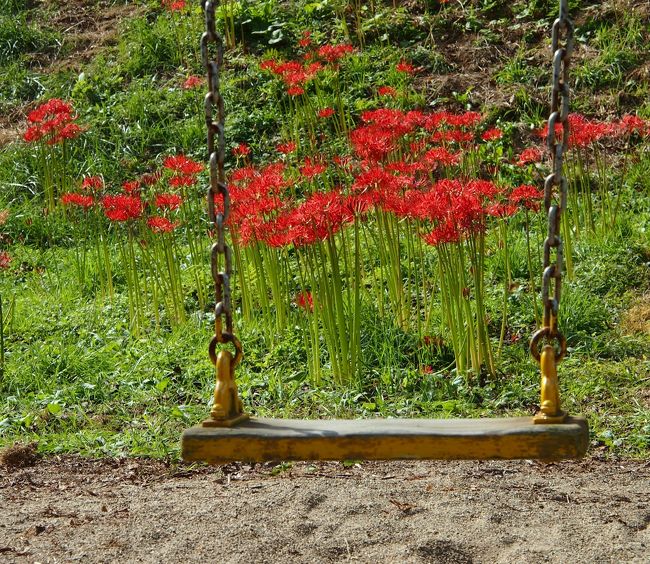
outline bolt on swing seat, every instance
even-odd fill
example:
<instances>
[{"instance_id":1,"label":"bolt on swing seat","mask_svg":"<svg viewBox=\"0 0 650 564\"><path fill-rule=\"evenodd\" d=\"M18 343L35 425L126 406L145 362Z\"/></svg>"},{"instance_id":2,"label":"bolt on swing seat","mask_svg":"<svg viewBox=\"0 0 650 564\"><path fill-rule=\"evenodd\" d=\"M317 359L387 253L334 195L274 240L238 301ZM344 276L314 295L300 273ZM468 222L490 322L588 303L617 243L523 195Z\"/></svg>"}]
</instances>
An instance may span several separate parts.
<instances>
[{"instance_id":1,"label":"bolt on swing seat","mask_svg":"<svg viewBox=\"0 0 650 564\"><path fill-rule=\"evenodd\" d=\"M181 441L183 460L217 464L235 461L326 460L364 459L369 460L422 459L524 459L557 460L583 457L588 447L589 431L584 417L570 417L560 409L557 373L557 365L566 352L566 340L557 327L557 312L560 296L562 249L559 233L560 215L566 203L566 180L562 174L562 154L568 143L568 96L567 69L570 56L573 25L567 15L567 0L560 0L560 16L553 24L554 84L547 142L553 163L553 172L545 181L545 204L549 218L549 235L545 242L543 287L544 323L531 339L531 352L541 368L541 411L533 417L482 419L422 419L306 420L255 418L245 414L238 393L234 372L242 357L241 343L233 334L230 298L231 252L224 239L224 227L229 211L229 197L223 168L224 152L224 116L218 76L223 56L222 41L215 28L215 1L207 0L204 4L207 30L201 38L201 51L210 89L206 97L206 117L210 158L210 186L208 190L208 211L212 225L216 228L218 239L212 248L212 271L215 284L215 333L208 351L216 370L216 382L211 417L199 425L184 431ZM208 43L214 43L218 49L217 62L208 60ZM223 213L215 213L214 198L218 194L223 196ZM224 343L234 344L235 355L224 349L217 353L216 346ZM560 189L559 205L550 205L554 186ZM564 125L560 144L555 137L555 123ZM225 271L220 272L216 265L219 254L225 257ZM218 107L219 122L212 121L212 106ZM565 30L564 47L559 47L559 34ZM551 263L551 249L557 252L556 263ZM554 296L550 298L550 284L555 281ZM224 317L226 321L226 331L222 326Z\"/></svg>"}]
</instances>

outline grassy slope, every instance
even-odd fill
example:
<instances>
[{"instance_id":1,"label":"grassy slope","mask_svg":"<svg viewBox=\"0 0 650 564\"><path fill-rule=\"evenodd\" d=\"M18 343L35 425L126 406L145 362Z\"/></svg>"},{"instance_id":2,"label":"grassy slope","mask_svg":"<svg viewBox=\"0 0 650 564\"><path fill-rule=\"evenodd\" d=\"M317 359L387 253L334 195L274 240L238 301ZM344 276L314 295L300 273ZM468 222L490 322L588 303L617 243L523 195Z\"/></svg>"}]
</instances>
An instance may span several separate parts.
<instances>
[{"instance_id":1,"label":"grassy slope","mask_svg":"<svg viewBox=\"0 0 650 564\"><path fill-rule=\"evenodd\" d=\"M42 451L176 456L179 430L206 414L212 376L205 352L210 326L198 316L179 331L159 333L136 339L128 334L124 299L110 306L92 298L92 291L70 284L75 256L64 232L47 239L39 207L30 196L36 189L28 147L14 142L3 146L0 161L1 206L12 210L2 238L14 256L14 268L0 280L6 319L6 363L0 386L0 445L20 439L39 441ZM178 88L188 71L180 68L195 59L199 15L175 28L157 7L117 2L81 2L85 12L54 2L27 9L25 1L10 2L27 24L19 29L2 19L2 33L15 40L1 59L10 79L3 82L1 99L5 143L23 127L18 119L41 97L71 97L89 130L72 160L77 175L101 172L113 185L149 169L162 155L181 150L202 160L204 137L197 96ZM589 415L595 446L617 454L648 456L650 428L648 334L641 332L650 257L648 234L649 155L626 168L626 228L621 235L580 242L575 250L576 280L564 291L562 320L572 349L562 371L564 401L569 410ZM555 2L471 2L439 12L432 2L428 13L415 1L408 9L381 9L372 19L367 15L364 78L369 83L382 83L387 61L398 61L396 46L428 71L422 78L420 103L435 103L436 107L481 109L492 117L527 125L547 113L547 28L555 13ZM530 413L538 399L537 375L522 343L507 348L498 379L482 390L444 371L424 378L395 334L386 326L367 336L369 346L380 356L385 339L392 342L394 371L370 374L359 390L314 389L306 383L300 330L284 335L281 341L266 338L256 326L241 327L248 360L240 372L242 394L257 413L300 416L411 415L473 416ZM575 109L599 118L632 110L650 118L648 90L647 8L644 3L574 2L577 26ZM273 139L279 126L275 110L264 103L254 56L264 52L269 34L247 34L247 53L233 52L226 82L230 143L246 141L256 148ZM308 12L299 1L271 11L271 2L260 2L249 25L261 33L274 21L282 22L286 40L273 46L287 52L303 29L312 29L317 40L344 39L342 22L330 9ZM71 33L69 18L77 17L81 31L108 11L117 16L110 22L121 30L83 60L89 40ZM525 300L512 304L512 330L527 331Z\"/></svg>"}]
</instances>

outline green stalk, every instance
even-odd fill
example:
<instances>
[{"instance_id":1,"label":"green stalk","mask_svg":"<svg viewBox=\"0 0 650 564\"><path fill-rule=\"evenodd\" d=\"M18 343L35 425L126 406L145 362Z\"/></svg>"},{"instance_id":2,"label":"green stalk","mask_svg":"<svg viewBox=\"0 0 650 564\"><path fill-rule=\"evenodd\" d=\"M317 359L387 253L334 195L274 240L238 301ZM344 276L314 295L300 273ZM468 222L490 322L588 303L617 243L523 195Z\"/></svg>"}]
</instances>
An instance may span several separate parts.
<instances>
[{"instance_id":1,"label":"green stalk","mask_svg":"<svg viewBox=\"0 0 650 564\"><path fill-rule=\"evenodd\" d=\"M511 277L511 273L509 257L508 238L508 227L506 219L499 220L499 227L500 241L502 242L503 256L505 271L502 311L502 320L498 347L497 352L497 358L500 359L504 342L508 313L508 298L510 293Z\"/></svg>"},{"instance_id":2,"label":"green stalk","mask_svg":"<svg viewBox=\"0 0 650 564\"><path fill-rule=\"evenodd\" d=\"M4 331L4 319L3 306L2 295L0 292L0 384L4 379L5 354Z\"/></svg>"},{"instance_id":3,"label":"green stalk","mask_svg":"<svg viewBox=\"0 0 650 564\"><path fill-rule=\"evenodd\" d=\"M532 258L530 240L530 220L528 207L525 210L525 232L527 252L527 263L529 275L530 287L530 291L532 296L535 319L536 326L540 326L540 319L537 301L537 293L535 279L535 275L533 271Z\"/></svg>"},{"instance_id":4,"label":"green stalk","mask_svg":"<svg viewBox=\"0 0 650 564\"><path fill-rule=\"evenodd\" d=\"M333 290L332 295L334 299L334 305L336 312L338 336L338 345L341 355L341 364L345 369L345 373L341 374L348 384L354 375L350 373L349 338L344 307L344 291L342 287L342 282L339 264L339 259L334 238L331 235L326 241L326 245L327 257L329 261L332 275L331 277Z\"/></svg>"}]
</instances>

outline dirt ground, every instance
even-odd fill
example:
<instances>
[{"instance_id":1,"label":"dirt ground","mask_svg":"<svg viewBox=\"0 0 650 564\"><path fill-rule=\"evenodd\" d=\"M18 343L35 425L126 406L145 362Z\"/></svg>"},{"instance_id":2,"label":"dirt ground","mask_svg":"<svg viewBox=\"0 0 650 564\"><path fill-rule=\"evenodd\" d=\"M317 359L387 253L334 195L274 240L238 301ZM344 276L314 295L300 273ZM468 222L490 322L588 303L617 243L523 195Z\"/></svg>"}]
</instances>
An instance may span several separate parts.
<instances>
[{"instance_id":1,"label":"dirt ground","mask_svg":"<svg viewBox=\"0 0 650 564\"><path fill-rule=\"evenodd\" d=\"M349 467L338 463L209 467L170 466L161 462L140 460L90 460L77 457L52 457L41 460L6 461L0 468L0 562L336 562L340 561L469 563L474 562L648 562L650 558L650 462L585 460L571 463L545 464L529 461L503 462L412 462L364 463Z\"/></svg>"}]
</instances>

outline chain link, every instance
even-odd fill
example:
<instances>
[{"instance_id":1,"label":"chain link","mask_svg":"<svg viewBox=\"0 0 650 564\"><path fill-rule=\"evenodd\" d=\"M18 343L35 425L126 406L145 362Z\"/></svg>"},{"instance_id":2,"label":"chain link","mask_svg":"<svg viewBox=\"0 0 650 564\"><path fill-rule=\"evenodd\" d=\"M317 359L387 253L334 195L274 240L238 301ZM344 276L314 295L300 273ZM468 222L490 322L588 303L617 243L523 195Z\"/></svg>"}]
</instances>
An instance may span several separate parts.
<instances>
[{"instance_id":1,"label":"chain link","mask_svg":"<svg viewBox=\"0 0 650 564\"><path fill-rule=\"evenodd\" d=\"M225 120L224 103L220 91L220 72L223 67L223 58L224 50L222 38L216 29L215 14L216 1L208 0L203 3L206 30L202 35L200 43L202 62L207 74L208 90L204 101L205 117L207 129L207 146L209 157L209 185L207 189L207 206L209 221L216 232L216 239L211 248L211 272L214 283L215 305L215 334L209 346L209 352L212 362L216 364L216 343L232 343L236 350L234 366L240 361L242 354L241 344L234 334L233 323L230 284L232 273L232 252L225 239L225 226L230 213L230 197L225 177L224 163L225 159ZM221 196L222 201L222 211L217 211L214 198ZM210 59L210 44L214 49L216 59Z\"/></svg>"},{"instance_id":2,"label":"chain link","mask_svg":"<svg viewBox=\"0 0 650 564\"><path fill-rule=\"evenodd\" d=\"M568 146L570 133L568 120L570 91L568 81L568 71L573 48L573 38L574 26L568 15L568 0L560 0L559 16L555 21L552 28L551 46L553 55L553 82L551 98L551 111L548 121L547 147L551 157L552 171L546 178L544 184L544 204L548 217L548 232L544 243L543 262L542 299L544 311L542 328L536 332L531 341L531 352L538 361L540 357L538 346L540 340L544 338L557 340L556 361L560 361L566 351L566 340L557 327L557 317L561 295L563 252L563 245L560 233L561 229L561 218L567 204L568 182L563 173L563 159ZM556 135L556 128L559 124L562 128L560 136Z\"/></svg>"}]
</instances>

